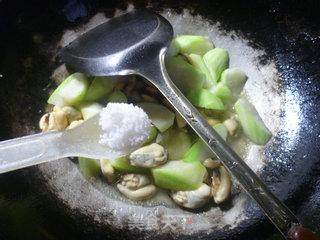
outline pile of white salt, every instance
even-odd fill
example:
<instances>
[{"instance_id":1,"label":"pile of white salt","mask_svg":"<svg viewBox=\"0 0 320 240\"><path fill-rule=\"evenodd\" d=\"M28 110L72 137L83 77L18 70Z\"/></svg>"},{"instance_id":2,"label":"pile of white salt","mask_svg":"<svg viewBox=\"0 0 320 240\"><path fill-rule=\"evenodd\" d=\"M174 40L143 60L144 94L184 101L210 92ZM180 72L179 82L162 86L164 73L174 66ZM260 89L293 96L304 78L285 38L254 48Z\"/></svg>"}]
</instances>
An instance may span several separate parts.
<instances>
[{"instance_id":1,"label":"pile of white salt","mask_svg":"<svg viewBox=\"0 0 320 240\"><path fill-rule=\"evenodd\" d=\"M108 148L114 151L124 153L128 153L133 151L140 147L148 138L151 128L151 122L147 114L139 107L132 104L120 103L109 103L100 113L99 125L101 126L103 133L100 137L99 143L104 145Z\"/></svg>"}]
</instances>

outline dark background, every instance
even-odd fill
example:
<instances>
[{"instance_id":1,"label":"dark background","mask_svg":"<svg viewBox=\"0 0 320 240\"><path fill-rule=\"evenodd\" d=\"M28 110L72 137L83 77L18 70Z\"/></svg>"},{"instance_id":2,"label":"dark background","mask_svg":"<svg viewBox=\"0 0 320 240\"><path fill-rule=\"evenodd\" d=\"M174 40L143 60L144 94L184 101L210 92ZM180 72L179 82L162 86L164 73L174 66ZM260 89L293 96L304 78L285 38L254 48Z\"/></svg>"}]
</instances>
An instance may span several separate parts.
<instances>
[{"instance_id":1,"label":"dark background","mask_svg":"<svg viewBox=\"0 0 320 240\"><path fill-rule=\"evenodd\" d=\"M112 16L114 7L126 9L127 1L95 1L91 0L83 1L72 0L58 1L27 1L1 0L0 5L0 75L17 81L5 81L0 79L0 140L2 140L36 131L37 122L42 113L43 104L52 85L48 84L49 74L55 66L46 64L48 57L56 58L54 49L50 49L52 43L60 39L62 31L65 26L76 26L80 23L86 22L97 10L105 12L107 16ZM178 11L184 8L192 8L198 13L213 20L219 20L225 29L235 30L241 32L256 47L265 49L268 54L263 61L269 58L276 59L277 67L284 78L297 77L303 77L308 86L304 86L313 97L312 101L319 103L320 97L319 88L312 86L319 86L320 72L320 1L251 1L135 1L136 6L141 7L147 4L155 8L171 7ZM0 239L94 239L94 235L87 235L90 230L77 227L69 216L66 216L62 210L39 197L36 187L26 179L29 175L23 170L0 175ZM288 204L294 206L299 205L297 212L300 218L310 227L319 233L320 211L320 167L316 166L312 177L306 181L296 197L290 200ZM281 239L269 223L262 223L264 237L258 239ZM312 143L314 148L319 148L319 138ZM20 106L19 115L11 107L16 105ZM26 127L26 121L33 122L35 127ZM245 239L251 233L245 233L237 239ZM28 107L35 102L39 102L39 106ZM34 78L35 71L40 77ZM27 91L36 88L40 91ZM315 114L314 121L319 119ZM314 130L319 132L320 126ZM40 82L41 77L47 78ZM314 106L318 109L320 104Z\"/></svg>"}]
</instances>

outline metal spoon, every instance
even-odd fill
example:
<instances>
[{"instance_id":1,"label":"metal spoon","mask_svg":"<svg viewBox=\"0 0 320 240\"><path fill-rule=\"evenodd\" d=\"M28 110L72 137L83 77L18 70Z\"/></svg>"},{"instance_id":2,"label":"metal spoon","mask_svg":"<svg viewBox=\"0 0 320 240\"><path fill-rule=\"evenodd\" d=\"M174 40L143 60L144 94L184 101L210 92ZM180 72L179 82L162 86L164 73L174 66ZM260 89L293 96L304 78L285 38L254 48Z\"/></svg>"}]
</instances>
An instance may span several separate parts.
<instances>
[{"instance_id":1,"label":"metal spoon","mask_svg":"<svg viewBox=\"0 0 320 240\"><path fill-rule=\"evenodd\" d=\"M136 74L142 76L157 87L189 124L215 154L219 157L221 161L239 182L247 192L259 205L266 215L271 221L286 238L297 239L316 239L310 231L302 227L294 214L282 203L276 198L266 186L257 176L245 163L210 126L171 81L165 69L164 59L167 48L173 36L173 29L169 22L161 16L146 10L136 10L116 18L114 18L105 23L100 25L79 37L69 45L62 52L62 57L65 62L75 70L91 75L99 76Z\"/></svg>"}]
</instances>

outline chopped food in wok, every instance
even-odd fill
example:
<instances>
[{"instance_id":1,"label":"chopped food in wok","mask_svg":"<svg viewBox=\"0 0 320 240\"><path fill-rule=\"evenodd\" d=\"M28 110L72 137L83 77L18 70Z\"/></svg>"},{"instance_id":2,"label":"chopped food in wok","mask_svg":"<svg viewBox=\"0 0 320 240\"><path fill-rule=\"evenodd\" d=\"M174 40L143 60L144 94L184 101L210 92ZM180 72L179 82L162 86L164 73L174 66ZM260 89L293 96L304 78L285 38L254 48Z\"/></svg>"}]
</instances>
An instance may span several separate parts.
<instances>
[{"instance_id":1,"label":"chopped food in wok","mask_svg":"<svg viewBox=\"0 0 320 240\"><path fill-rule=\"evenodd\" d=\"M78 126L89 118L102 111L103 107L109 103L130 103L142 109L148 116L152 124L147 137L138 149L134 150L128 154L115 159L92 159L78 158L79 168L85 177L92 178L103 176L109 184L113 184L124 196L134 201L142 201L153 197L159 188L166 190L173 201L183 208L196 209L202 207L210 201L220 204L228 199L231 191L232 183L230 175L214 154L207 148L205 143L199 138L155 87L148 84L135 81L135 76L130 76L125 79L118 77L101 77L87 76L81 73L72 73L53 92L47 101L52 106L52 110L41 118L39 125L42 131L57 131ZM208 38L202 36L180 35L173 40L167 52L166 63L167 70L172 80L195 107L202 113L209 123L225 141L235 140L241 132L255 144L264 145L270 140L271 134L254 107L245 97L242 91L247 79L246 73L237 68L229 68L229 56L226 50L215 46ZM121 141L125 143L131 141Z\"/></svg>"}]
</instances>

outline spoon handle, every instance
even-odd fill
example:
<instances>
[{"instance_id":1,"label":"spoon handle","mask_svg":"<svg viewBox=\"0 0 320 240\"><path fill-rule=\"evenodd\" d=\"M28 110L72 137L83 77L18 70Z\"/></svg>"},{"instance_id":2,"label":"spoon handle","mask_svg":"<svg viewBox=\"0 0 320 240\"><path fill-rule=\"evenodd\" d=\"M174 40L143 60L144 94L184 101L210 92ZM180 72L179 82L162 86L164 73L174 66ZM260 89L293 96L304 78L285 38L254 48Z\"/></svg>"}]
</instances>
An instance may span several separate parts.
<instances>
[{"instance_id":1,"label":"spoon handle","mask_svg":"<svg viewBox=\"0 0 320 240\"><path fill-rule=\"evenodd\" d=\"M288 237L288 232L291 226L299 224L299 222L295 215L273 194L252 170L248 166L228 145L210 125L206 121L197 110L184 96L172 82L165 69L164 61L165 49L162 49L158 60L152 64L152 67L143 69L140 73L154 84L171 103L200 137L201 137L211 150L212 152L216 154L224 165L233 175L247 192L259 205L266 215L285 237Z\"/></svg>"},{"instance_id":2,"label":"spoon handle","mask_svg":"<svg viewBox=\"0 0 320 240\"><path fill-rule=\"evenodd\" d=\"M58 159L62 155L60 153L61 149L59 146L59 141L62 134L61 132L49 132L47 133L43 133L31 135L25 137L17 138L1 142L0 143L0 173L11 171L45 162L52 160Z\"/></svg>"}]
</instances>

